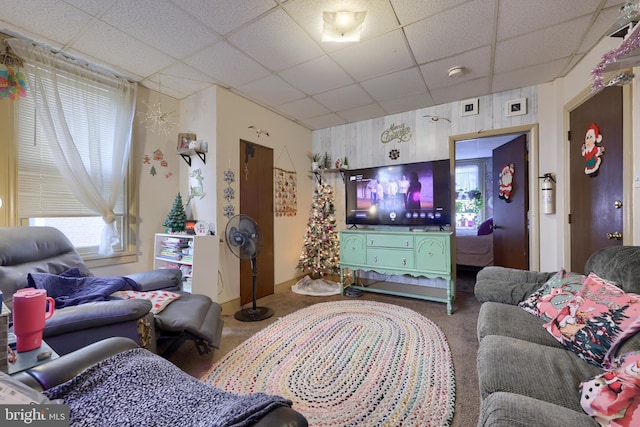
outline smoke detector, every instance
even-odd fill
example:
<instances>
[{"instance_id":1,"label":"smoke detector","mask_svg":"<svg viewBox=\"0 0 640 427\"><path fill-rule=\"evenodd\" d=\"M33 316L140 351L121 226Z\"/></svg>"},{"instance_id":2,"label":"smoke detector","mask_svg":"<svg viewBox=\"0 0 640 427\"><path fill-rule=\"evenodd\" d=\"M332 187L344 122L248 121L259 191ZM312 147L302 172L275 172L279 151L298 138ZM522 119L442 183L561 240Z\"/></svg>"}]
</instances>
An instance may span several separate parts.
<instances>
[{"instance_id":1,"label":"smoke detector","mask_svg":"<svg viewBox=\"0 0 640 427\"><path fill-rule=\"evenodd\" d=\"M456 66L451 68L448 70L448 76L451 77L458 77L464 74L466 72L465 71L464 67L460 66Z\"/></svg>"}]
</instances>

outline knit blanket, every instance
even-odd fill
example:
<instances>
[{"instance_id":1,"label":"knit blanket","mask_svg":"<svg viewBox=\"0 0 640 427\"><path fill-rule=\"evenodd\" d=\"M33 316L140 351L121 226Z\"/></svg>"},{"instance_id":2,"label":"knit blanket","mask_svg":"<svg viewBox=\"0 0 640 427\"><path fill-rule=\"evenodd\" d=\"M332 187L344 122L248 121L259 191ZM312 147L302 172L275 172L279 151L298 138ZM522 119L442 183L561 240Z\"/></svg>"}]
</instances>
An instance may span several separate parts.
<instances>
[{"instance_id":1,"label":"knit blanket","mask_svg":"<svg viewBox=\"0 0 640 427\"><path fill-rule=\"evenodd\" d=\"M210 386L185 373L168 361L144 349L137 348L114 355L82 372L70 380L44 392L50 400L61 399L70 407L70 426L100 427L105 426L159 426L249 426L271 410L281 406L291 406L292 402L281 397L257 393L246 395L232 394Z\"/></svg>"}]
</instances>

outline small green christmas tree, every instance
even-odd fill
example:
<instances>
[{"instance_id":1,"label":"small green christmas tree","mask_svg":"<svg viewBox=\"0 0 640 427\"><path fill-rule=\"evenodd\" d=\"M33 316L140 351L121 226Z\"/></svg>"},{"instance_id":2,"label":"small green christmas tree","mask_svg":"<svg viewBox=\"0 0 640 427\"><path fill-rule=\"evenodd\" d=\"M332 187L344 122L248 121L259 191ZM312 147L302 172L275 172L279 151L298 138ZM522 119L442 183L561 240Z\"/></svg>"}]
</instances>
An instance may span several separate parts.
<instances>
[{"instance_id":1,"label":"small green christmas tree","mask_svg":"<svg viewBox=\"0 0 640 427\"><path fill-rule=\"evenodd\" d=\"M163 225L167 227L166 232L169 233L184 232L186 223L186 215L180 193L178 193L174 201L172 208Z\"/></svg>"}]
</instances>

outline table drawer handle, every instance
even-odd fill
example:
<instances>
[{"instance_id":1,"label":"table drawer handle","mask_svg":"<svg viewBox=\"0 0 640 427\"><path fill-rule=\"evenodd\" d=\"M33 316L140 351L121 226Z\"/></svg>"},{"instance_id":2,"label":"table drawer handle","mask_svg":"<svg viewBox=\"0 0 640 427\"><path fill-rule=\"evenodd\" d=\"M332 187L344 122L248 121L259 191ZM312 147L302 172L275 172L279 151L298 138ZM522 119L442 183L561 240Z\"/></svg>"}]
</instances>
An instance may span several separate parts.
<instances>
[{"instance_id":1,"label":"table drawer handle","mask_svg":"<svg viewBox=\"0 0 640 427\"><path fill-rule=\"evenodd\" d=\"M377 261L377 256L374 256L374 262L377 263L378 259Z\"/></svg>"},{"instance_id":2,"label":"table drawer handle","mask_svg":"<svg viewBox=\"0 0 640 427\"><path fill-rule=\"evenodd\" d=\"M402 263L403 261L403 265L406 265L406 258L403 258Z\"/></svg>"}]
</instances>

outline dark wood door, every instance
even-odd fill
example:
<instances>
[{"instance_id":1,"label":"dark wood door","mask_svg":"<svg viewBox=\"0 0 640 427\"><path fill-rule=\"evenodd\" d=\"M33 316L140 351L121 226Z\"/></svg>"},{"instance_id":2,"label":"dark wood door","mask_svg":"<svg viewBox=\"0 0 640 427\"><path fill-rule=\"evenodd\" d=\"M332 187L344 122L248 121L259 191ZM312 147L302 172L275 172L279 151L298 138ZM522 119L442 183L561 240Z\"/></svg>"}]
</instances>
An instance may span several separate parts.
<instances>
[{"instance_id":1,"label":"dark wood door","mask_svg":"<svg viewBox=\"0 0 640 427\"><path fill-rule=\"evenodd\" d=\"M528 164L527 135L522 135L509 142L493 150L493 204L494 226L493 236L494 248L494 265L513 268L524 269L529 269L528 207ZM498 196L502 193L503 197ZM506 184L510 183L510 187Z\"/></svg>"},{"instance_id":2,"label":"dark wood door","mask_svg":"<svg viewBox=\"0 0 640 427\"><path fill-rule=\"evenodd\" d=\"M623 213L621 206L623 199L623 182L622 177L623 161L623 108L622 87L613 86L604 89L570 112L569 154L570 170L570 215L569 219L571 234L571 270L582 272L587 259L596 250L606 246L622 245ZM620 233L620 240L608 237L608 233Z\"/></svg>"},{"instance_id":3,"label":"dark wood door","mask_svg":"<svg viewBox=\"0 0 640 427\"><path fill-rule=\"evenodd\" d=\"M240 140L240 151L239 183L240 191L240 213L250 216L258 223L264 239L264 245L257 258L257 288L256 297L260 298L274 293L274 238L273 171L273 150L247 141ZM252 279L253 275L250 260L243 260L240 264L240 298L243 305L252 302Z\"/></svg>"}]
</instances>

